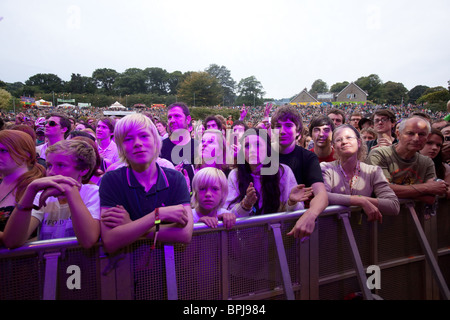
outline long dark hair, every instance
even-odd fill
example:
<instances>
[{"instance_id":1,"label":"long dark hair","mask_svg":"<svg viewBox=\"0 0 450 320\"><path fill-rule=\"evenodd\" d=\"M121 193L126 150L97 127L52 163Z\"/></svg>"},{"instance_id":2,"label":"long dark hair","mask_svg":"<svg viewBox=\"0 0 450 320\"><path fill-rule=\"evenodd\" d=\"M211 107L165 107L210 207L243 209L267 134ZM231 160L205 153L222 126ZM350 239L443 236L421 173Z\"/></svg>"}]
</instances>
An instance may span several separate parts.
<instances>
[{"instance_id":1,"label":"long dark hair","mask_svg":"<svg viewBox=\"0 0 450 320\"><path fill-rule=\"evenodd\" d=\"M444 179L446 170L444 165L443 162L442 149L442 145L437 155L432 159L435 165L436 175L436 177L440 179ZM437 129L433 128L432 127L430 136L434 134L434 135L438 135L442 140L442 144L444 141L444 137L441 131Z\"/></svg>"},{"instance_id":2,"label":"long dark hair","mask_svg":"<svg viewBox=\"0 0 450 320\"><path fill-rule=\"evenodd\" d=\"M258 200L262 196L262 207L259 209L259 200L254 204L255 211L250 214L252 215L257 215L278 212L281 203L280 196L281 198L280 181L280 171L278 170L276 174L270 175L261 175L261 194L257 191ZM238 180L239 194L230 204L229 209L235 203L239 203L245 197L247 189L250 183L254 181L251 171L250 165L246 160L245 163L237 163L237 176ZM272 152L271 147L271 142L270 137L265 129L252 128L247 130L246 130L240 141L241 144L240 155L237 159L245 159L244 154L245 150L245 139L251 135L258 135L266 141L267 157L271 157ZM263 167L269 167L271 163L263 164ZM282 166L280 166L281 170L284 170Z\"/></svg>"}]
</instances>

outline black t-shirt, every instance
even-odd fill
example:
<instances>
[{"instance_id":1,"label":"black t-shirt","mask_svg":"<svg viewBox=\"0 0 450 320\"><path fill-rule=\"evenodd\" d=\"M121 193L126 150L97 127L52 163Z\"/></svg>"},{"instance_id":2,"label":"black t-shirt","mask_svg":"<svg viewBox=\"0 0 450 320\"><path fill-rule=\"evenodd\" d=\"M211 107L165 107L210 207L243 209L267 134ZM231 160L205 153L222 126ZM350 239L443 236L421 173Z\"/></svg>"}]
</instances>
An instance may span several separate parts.
<instances>
[{"instance_id":1,"label":"black t-shirt","mask_svg":"<svg viewBox=\"0 0 450 320\"><path fill-rule=\"evenodd\" d=\"M198 145L198 141L191 139L188 145L183 146L179 146L175 144L168 138L162 141L161 153L161 157L170 161L175 165L179 164L182 160L186 159L189 164L194 164L195 152L196 145ZM174 157L172 157L172 152L176 145L179 150L177 154L174 154Z\"/></svg>"},{"instance_id":2,"label":"black t-shirt","mask_svg":"<svg viewBox=\"0 0 450 320\"><path fill-rule=\"evenodd\" d=\"M188 145L183 146L179 146L173 143L169 138L163 139L161 150L161 157L170 161L175 165L179 164L182 161L184 161L183 168L187 173L190 179L192 189L192 181L195 173L194 166L196 148L198 148L199 144L198 140L191 139ZM178 152L173 158L172 156L172 151L177 152L173 150L176 146L179 149Z\"/></svg>"},{"instance_id":3,"label":"black t-shirt","mask_svg":"<svg viewBox=\"0 0 450 320\"><path fill-rule=\"evenodd\" d=\"M298 184L304 184L308 187L317 182L323 182L322 174L318 158L316 154L299 146L296 145L294 149L291 153L287 154L280 154L279 159L280 163L284 164L290 167L294 174Z\"/></svg>"}]
</instances>

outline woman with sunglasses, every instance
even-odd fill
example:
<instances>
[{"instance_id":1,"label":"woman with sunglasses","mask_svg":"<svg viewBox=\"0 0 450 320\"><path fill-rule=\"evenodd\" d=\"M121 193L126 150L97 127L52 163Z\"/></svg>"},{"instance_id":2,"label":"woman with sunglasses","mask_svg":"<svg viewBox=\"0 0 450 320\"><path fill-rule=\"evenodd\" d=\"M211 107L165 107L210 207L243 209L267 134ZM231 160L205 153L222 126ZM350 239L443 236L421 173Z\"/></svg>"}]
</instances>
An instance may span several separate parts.
<instances>
[{"instance_id":1,"label":"woman with sunglasses","mask_svg":"<svg viewBox=\"0 0 450 320\"><path fill-rule=\"evenodd\" d=\"M321 167L325 186L327 190L330 205L358 206L362 208L368 217L368 221L377 221L382 222L382 214L389 215L398 215L400 206L397 197L391 188L380 167L369 165L363 162L366 155L366 144L362 140L360 134L353 126L344 124L336 128L333 132L333 143L335 150L335 155L338 160L331 162L321 162ZM371 196L375 193L375 197Z\"/></svg>"}]
</instances>

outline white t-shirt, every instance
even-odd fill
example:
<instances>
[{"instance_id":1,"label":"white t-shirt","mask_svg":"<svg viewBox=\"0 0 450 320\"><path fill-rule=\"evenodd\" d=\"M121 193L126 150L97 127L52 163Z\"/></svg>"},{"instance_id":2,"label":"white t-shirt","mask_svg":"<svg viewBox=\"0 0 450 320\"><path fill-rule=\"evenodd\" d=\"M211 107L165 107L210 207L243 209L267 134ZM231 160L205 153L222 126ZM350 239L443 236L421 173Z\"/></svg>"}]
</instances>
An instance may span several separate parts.
<instances>
[{"instance_id":1,"label":"white t-shirt","mask_svg":"<svg viewBox=\"0 0 450 320\"><path fill-rule=\"evenodd\" d=\"M38 235L39 240L55 239L60 238L72 237L76 236L73 229L70 209L68 203L60 204L56 197L50 197L46 200L47 204L39 210L32 210L32 216L36 218L41 222ZM92 184L83 184L80 189L80 194L81 198L94 219L100 220L100 209L99 186ZM39 192L34 199L34 204L38 205L40 196L42 192Z\"/></svg>"},{"instance_id":2,"label":"white t-shirt","mask_svg":"<svg viewBox=\"0 0 450 320\"><path fill-rule=\"evenodd\" d=\"M41 158L45 160L46 158L46 153L45 155L46 150L48 147L48 143L43 143L45 144L42 144L36 147L36 152L39 156Z\"/></svg>"}]
</instances>

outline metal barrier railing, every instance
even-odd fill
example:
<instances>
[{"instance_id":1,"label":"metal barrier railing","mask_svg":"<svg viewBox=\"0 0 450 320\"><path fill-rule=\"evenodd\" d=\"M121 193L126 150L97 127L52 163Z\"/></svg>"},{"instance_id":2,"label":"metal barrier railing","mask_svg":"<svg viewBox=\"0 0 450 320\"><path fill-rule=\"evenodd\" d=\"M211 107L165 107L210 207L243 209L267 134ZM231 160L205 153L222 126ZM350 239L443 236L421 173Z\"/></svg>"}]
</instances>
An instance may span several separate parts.
<instances>
[{"instance_id":1,"label":"metal barrier railing","mask_svg":"<svg viewBox=\"0 0 450 320\"><path fill-rule=\"evenodd\" d=\"M420 222L415 208L408 201L402 205L403 210L400 216L385 218L382 225L366 222L359 209L340 206L328 206L317 221L316 229L308 241L302 243L286 235L304 211L240 218L232 230L226 230L220 222L218 229L212 229L202 224L195 224L192 242L188 245L164 244L152 251L150 240L141 240L113 255L106 254L100 243L88 250L81 248L75 238L31 242L14 250L0 249L0 300L15 299L149 299L189 300L204 299L219 300L240 299L342 299L350 291L359 291L364 299L384 298L384 292L398 289L396 283L383 279L383 289L370 289L365 271L368 265L378 265L390 278L389 274L394 270L414 265L415 270L424 274L417 289L420 299L449 299L448 284L450 275L442 273L438 260L447 261L450 257L448 236L437 233L449 230L435 222L439 218L448 223L448 200L440 204L440 212L429 220ZM402 227L408 229L399 238L397 234ZM408 218L408 212L413 222L405 223ZM413 239L417 233L419 246ZM412 289L404 285L406 293Z\"/></svg>"}]
</instances>

